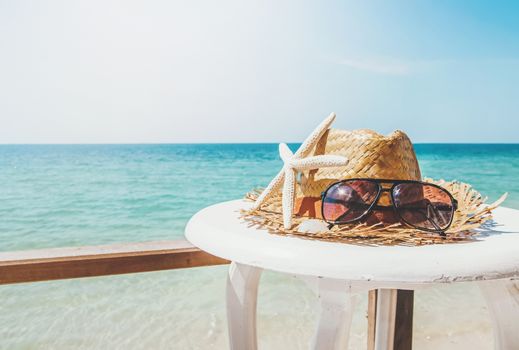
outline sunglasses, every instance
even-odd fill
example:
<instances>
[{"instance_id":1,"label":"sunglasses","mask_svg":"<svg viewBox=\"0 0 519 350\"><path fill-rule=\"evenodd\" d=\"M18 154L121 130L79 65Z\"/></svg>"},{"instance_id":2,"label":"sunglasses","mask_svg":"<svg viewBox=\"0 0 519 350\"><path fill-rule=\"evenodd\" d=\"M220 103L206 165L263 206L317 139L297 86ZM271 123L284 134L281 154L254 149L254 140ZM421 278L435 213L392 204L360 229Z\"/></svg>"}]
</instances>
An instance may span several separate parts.
<instances>
[{"instance_id":1,"label":"sunglasses","mask_svg":"<svg viewBox=\"0 0 519 350\"><path fill-rule=\"evenodd\" d=\"M447 190L437 185L424 182L408 180L396 180L366 179L361 178L357 179L349 179L331 184L322 194L322 203L321 210L322 218L328 223L330 228L336 225L353 223L365 219L374 211L392 210L396 215L401 223L419 230L437 233L442 236L446 236L445 232L450 226L453 220L454 213L457 208L457 202ZM384 192L390 193L391 205L387 206L378 205Z\"/></svg>"}]
</instances>

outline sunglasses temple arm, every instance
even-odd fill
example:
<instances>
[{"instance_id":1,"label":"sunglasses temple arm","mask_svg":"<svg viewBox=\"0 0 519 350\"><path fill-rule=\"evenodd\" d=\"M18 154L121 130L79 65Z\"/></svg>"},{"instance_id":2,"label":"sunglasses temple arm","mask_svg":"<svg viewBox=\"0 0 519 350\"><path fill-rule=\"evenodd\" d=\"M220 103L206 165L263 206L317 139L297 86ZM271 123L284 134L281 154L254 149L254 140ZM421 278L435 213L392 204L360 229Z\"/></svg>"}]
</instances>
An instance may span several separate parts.
<instances>
[{"instance_id":1,"label":"sunglasses temple arm","mask_svg":"<svg viewBox=\"0 0 519 350\"><path fill-rule=\"evenodd\" d=\"M445 231L440 228L432 219L429 214L429 210L435 210L433 206L430 204L428 204L427 209L425 212L425 215L428 221L434 226L436 231L441 237L445 237L446 235Z\"/></svg>"}]
</instances>

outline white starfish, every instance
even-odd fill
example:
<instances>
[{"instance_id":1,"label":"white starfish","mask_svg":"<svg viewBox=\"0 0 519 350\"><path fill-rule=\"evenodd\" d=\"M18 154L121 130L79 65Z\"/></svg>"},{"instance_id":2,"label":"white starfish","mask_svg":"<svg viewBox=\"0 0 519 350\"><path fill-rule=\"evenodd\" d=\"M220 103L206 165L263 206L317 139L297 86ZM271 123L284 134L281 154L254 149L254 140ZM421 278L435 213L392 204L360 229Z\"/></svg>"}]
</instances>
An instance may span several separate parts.
<instances>
[{"instance_id":1,"label":"white starfish","mask_svg":"<svg viewBox=\"0 0 519 350\"><path fill-rule=\"evenodd\" d=\"M268 195L279 189L283 182L282 201L284 229L290 229L292 226L292 215L294 206L295 178L295 172L300 171L325 167L345 166L349 160L343 156L325 155L320 155L308 157L309 152L313 149L322 136L329 128L335 118L335 113L332 113L321 123L303 143L294 155L285 143L279 145L280 156L284 162L284 167L265 189L257 199L254 205L255 209L259 208L264 202Z\"/></svg>"}]
</instances>

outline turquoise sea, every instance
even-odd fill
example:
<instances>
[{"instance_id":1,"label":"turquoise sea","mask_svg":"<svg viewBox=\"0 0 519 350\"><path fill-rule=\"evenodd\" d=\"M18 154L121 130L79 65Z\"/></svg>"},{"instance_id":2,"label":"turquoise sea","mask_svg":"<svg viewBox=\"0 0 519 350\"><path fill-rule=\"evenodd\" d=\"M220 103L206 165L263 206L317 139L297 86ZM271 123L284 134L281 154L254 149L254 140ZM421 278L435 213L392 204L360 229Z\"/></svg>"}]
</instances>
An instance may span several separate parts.
<instances>
[{"instance_id":1,"label":"turquoise sea","mask_svg":"<svg viewBox=\"0 0 519 350\"><path fill-rule=\"evenodd\" d=\"M198 210L213 203L242 197L250 189L266 185L281 167L276 144L166 144L158 145L0 145L0 251L182 238L186 221ZM224 349L227 345L224 302L225 266L187 270L4 286L0 286L0 349L151 349ZM504 205L519 209L519 145L497 144L416 144L416 150L423 175L434 178L455 179L470 183L492 201L505 192L510 192ZM437 348L454 349L467 344L474 349L487 349L492 342L486 309L477 290L470 286L448 286L417 292L415 328L415 342L419 349ZM267 273L260 291L259 316L260 345L265 349L303 349L311 337L315 311L315 299L301 282L275 273ZM352 330L351 349L363 348L365 339L365 296L360 296L360 304ZM446 318L445 313L454 315Z\"/></svg>"}]
</instances>

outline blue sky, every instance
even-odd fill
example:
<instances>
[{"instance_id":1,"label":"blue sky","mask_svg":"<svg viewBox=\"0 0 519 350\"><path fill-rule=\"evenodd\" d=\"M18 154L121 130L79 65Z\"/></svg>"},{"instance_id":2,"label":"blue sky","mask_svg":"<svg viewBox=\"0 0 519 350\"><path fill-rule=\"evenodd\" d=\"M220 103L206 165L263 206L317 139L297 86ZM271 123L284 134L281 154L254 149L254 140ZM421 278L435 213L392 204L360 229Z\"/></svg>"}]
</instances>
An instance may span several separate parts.
<instances>
[{"instance_id":1,"label":"blue sky","mask_svg":"<svg viewBox=\"0 0 519 350\"><path fill-rule=\"evenodd\" d=\"M320 120L334 110L338 116L335 127L348 129L370 128L385 134L397 128L406 131L414 142L519 142L519 2L449 1L217 1L14 1L0 0L0 143L105 143L134 142L274 142L302 140Z\"/></svg>"}]
</instances>

